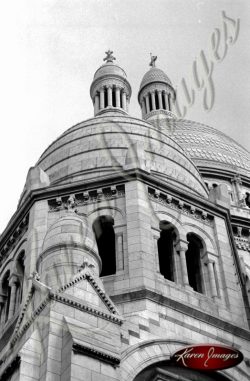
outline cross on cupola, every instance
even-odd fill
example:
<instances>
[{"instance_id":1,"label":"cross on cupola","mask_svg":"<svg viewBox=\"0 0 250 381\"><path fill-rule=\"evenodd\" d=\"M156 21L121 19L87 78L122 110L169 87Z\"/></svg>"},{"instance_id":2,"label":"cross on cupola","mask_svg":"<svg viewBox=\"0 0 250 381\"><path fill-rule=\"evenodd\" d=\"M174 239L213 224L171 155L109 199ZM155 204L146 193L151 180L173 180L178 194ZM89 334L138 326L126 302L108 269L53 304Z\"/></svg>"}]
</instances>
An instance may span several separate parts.
<instances>
[{"instance_id":1,"label":"cross on cupola","mask_svg":"<svg viewBox=\"0 0 250 381\"><path fill-rule=\"evenodd\" d=\"M104 53L107 55L103 60L103 61L107 61L107 63L109 62L113 63L114 59L115 61L116 59L113 55L113 51L111 51L110 49L106 52Z\"/></svg>"},{"instance_id":2,"label":"cross on cupola","mask_svg":"<svg viewBox=\"0 0 250 381\"><path fill-rule=\"evenodd\" d=\"M157 60L157 56L153 56L151 52L150 54L151 60L149 64L149 66L155 67L155 61Z\"/></svg>"},{"instance_id":3,"label":"cross on cupola","mask_svg":"<svg viewBox=\"0 0 250 381\"><path fill-rule=\"evenodd\" d=\"M127 76L124 70L118 65L114 62L115 58L112 50L108 49L105 53L105 58L102 59L106 64L102 64L96 72L95 72L93 81L91 85L90 92L91 97L94 105L94 116L99 115L108 112L114 112L124 114L128 114L128 108L129 102L131 95L131 87L127 79Z\"/></svg>"}]
</instances>

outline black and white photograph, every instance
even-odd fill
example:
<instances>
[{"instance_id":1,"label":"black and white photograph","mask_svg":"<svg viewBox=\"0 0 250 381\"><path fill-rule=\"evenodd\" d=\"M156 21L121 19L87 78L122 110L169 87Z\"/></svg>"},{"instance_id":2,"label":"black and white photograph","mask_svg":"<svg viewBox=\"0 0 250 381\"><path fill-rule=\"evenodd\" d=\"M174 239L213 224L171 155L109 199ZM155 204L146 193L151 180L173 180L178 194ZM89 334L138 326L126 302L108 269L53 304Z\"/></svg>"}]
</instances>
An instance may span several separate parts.
<instances>
[{"instance_id":1,"label":"black and white photograph","mask_svg":"<svg viewBox=\"0 0 250 381\"><path fill-rule=\"evenodd\" d=\"M248 381L250 377L250 79L250 4L248 0L22 0L11 0L0 5L1 57L0 64L1 102L0 169L1 173L0 254L0 381Z\"/></svg>"}]
</instances>

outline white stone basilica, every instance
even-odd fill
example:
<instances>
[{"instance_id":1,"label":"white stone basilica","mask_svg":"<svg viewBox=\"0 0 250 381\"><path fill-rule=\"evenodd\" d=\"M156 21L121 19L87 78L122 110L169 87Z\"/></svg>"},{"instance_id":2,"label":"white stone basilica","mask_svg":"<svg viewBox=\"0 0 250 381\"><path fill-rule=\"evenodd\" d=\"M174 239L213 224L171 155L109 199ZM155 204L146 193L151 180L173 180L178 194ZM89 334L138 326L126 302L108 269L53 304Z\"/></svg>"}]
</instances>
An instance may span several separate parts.
<instances>
[{"instance_id":1,"label":"white stone basilica","mask_svg":"<svg viewBox=\"0 0 250 381\"><path fill-rule=\"evenodd\" d=\"M71 127L50 145L29 172L17 209L0 238L0 381L109 381L246 381L250 379L250 236L250 153L222 132L202 124L177 118L174 113L175 90L168 76L155 65L156 56L151 57L151 67L143 77L137 97L142 111L142 120L130 116L128 110L131 93L131 88L124 70L114 62L113 52L108 51L103 65L95 73L89 92L94 106L94 117ZM172 354L184 346L203 343L222 344L241 350L245 359L235 367L219 371L201 372L178 366L171 361Z\"/></svg>"}]
</instances>

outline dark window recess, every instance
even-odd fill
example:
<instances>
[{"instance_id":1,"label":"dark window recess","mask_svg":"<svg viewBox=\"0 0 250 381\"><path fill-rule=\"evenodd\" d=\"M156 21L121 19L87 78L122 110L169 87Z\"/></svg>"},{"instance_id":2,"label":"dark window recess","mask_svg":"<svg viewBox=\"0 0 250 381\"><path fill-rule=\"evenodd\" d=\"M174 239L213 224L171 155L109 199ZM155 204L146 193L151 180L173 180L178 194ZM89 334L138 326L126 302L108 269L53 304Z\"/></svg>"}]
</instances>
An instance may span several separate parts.
<instances>
[{"instance_id":1,"label":"dark window recess","mask_svg":"<svg viewBox=\"0 0 250 381\"><path fill-rule=\"evenodd\" d=\"M175 234L170 224L169 224L165 226L168 228L166 228L161 230L160 237L158 240L158 245L159 265L160 273L167 279L173 281L174 281L174 246Z\"/></svg>"},{"instance_id":2,"label":"dark window recess","mask_svg":"<svg viewBox=\"0 0 250 381\"><path fill-rule=\"evenodd\" d=\"M112 89L112 106L115 107L116 107L116 102L115 91L116 90Z\"/></svg>"},{"instance_id":3,"label":"dark window recess","mask_svg":"<svg viewBox=\"0 0 250 381\"><path fill-rule=\"evenodd\" d=\"M190 286L196 291L200 293L204 292L203 291L202 286L201 265L201 253L202 245L200 241L196 236L192 234L188 234L187 239L189 243L188 245L188 249L186 253L186 259L187 267L189 282Z\"/></svg>"},{"instance_id":4,"label":"dark window recess","mask_svg":"<svg viewBox=\"0 0 250 381\"><path fill-rule=\"evenodd\" d=\"M4 297L5 297L4 307L2 308L2 312L4 315L3 320L5 323L8 319L9 310L10 304L11 291L11 287L9 285L9 271L4 278L2 285L2 289Z\"/></svg>"},{"instance_id":5,"label":"dark window recess","mask_svg":"<svg viewBox=\"0 0 250 381\"><path fill-rule=\"evenodd\" d=\"M246 206L250 208L250 195L247 191L246 193L245 202L246 202Z\"/></svg>"},{"instance_id":6,"label":"dark window recess","mask_svg":"<svg viewBox=\"0 0 250 381\"><path fill-rule=\"evenodd\" d=\"M159 109L159 102L158 97L158 93L155 92L153 95L155 98L156 109Z\"/></svg>"},{"instance_id":7,"label":"dark window recess","mask_svg":"<svg viewBox=\"0 0 250 381\"><path fill-rule=\"evenodd\" d=\"M165 98L164 93L162 93L161 97L162 95L162 99L163 109L165 109L166 111L167 107L166 109Z\"/></svg>"},{"instance_id":8,"label":"dark window recess","mask_svg":"<svg viewBox=\"0 0 250 381\"><path fill-rule=\"evenodd\" d=\"M113 226L114 222L113 218L109 216L101 216L93 223L93 228L96 239L98 249L100 257L102 261L102 270L100 276L104 276L111 275L116 273L116 263L115 240L115 235Z\"/></svg>"},{"instance_id":9,"label":"dark window recess","mask_svg":"<svg viewBox=\"0 0 250 381\"><path fill-rule=\"evenodd\" d=\"M152 110L152 102L151 95L149 92L149 108L151 112Z\"/></svg>"},{"instance_id":10,"label":"dark window recess","mask_svg":"<svg viewBox=\"0 0 250 381\"><path fill-rule=\"evenodd\" d=\"M108 105L108 92L106 87L104 90L104 107L105 109Z\"/></svg>"},{"instance_id":11,"label":"dark window recess","mask_svg":"<svg viewBox=\"0 0 250 381\"><path fill-rule=\"evenodd\" d=\"M16 297L16 307L17 307L21 304L22 300L23 282L24 278L24 274L25 270L24 263L25 252L23 251L22 251L19 256L17 260L17 269L19 276L19 283L17 284Z\"/></svg>"}]
</instances>

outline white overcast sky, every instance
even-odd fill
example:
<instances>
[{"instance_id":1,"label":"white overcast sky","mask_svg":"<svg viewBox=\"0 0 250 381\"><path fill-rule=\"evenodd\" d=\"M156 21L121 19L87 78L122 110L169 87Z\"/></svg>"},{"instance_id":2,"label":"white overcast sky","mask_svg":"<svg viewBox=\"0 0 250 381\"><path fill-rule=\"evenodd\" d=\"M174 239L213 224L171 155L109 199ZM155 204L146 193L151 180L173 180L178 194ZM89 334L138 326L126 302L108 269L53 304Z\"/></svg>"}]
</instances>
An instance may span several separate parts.
<instances>
[{"instance_id":1,"label":"white overcast sky","mask_svg":"<svg viewBox=\"0 0 250 381\"><path fill-rule=\"evenodd\" d=\"M149 56L150 52L158 56L157 66L165 71L177 88L183 77L192 85L192 63L199 58L202 49L210 63L211 57L211 36L216 27L223 31L222 10L233 20L240 19L240 29L238 38L234 45L230 46L223 61L214 64L212 76L215 90L215 104L210 112L205 111L202 104L202 91L196 93L195 104L188 111L186 118L206 123L225 132L249 149L250 135L249 123L250 119L250 0L65 0L7 0L0 5L0 25L1 53L0 66L1 106L0 163L1 191L0 233L4 229L11 216L15 212L18 200L23 188L29 167L34 165L46 147L64 131L73 125L93 115L93 109L89 94L89 88L95 71L103 62L104 52L109 48L113 50L118 63L125 69L133 92L131 101L130 114L140 118L140 110L137 100L137 93L142 76L148 70Z\"/></svg>"}]
</instances>

